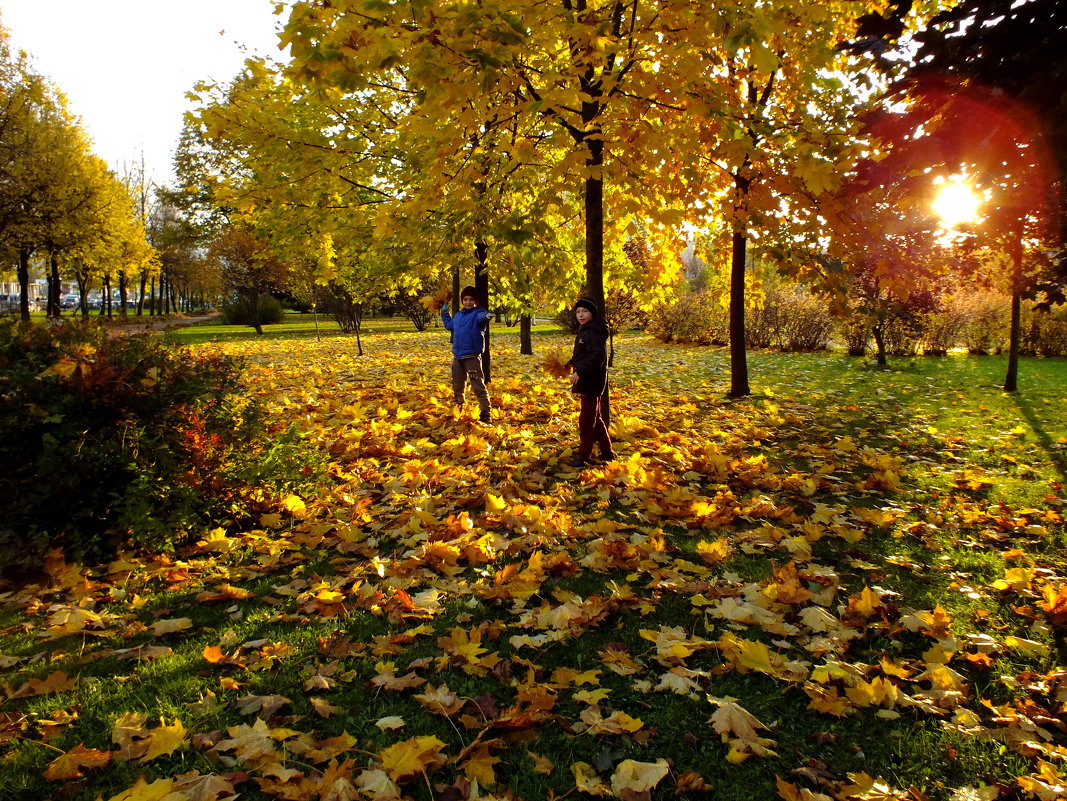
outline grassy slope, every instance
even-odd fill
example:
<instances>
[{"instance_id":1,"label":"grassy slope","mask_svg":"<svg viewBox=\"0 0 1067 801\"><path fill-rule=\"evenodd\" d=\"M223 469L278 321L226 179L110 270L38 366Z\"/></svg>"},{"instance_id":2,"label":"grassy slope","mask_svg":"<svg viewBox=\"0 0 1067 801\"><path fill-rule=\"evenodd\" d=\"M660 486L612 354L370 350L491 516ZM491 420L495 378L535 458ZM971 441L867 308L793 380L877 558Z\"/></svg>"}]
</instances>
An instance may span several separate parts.
<instances>
[{"instance_id":1,"label":"grassy slope","mask_svg":"<svg viewBox=\"0 0 1067 801\"><path fill-rule=\"evenodd\" d=\"M1013 784L1035 764L1002 742L969 735L957 704L1003 740L1053 710L1062 650L1036 610L1040 585L1062 582L1067 362L1024 360L1019 395L999 392L1003 360L959 357L902 361L886 372L838 355L751 354L753 398L726 403L727 357L723 351L665 346L639 336L619 342L613 394L621 463L577 474L558 464L574 444L574 407L561 385L541 376L535 359L519 357L514 333L500 330L493 386L498 422L484 429L449 410L446 337L372 325L362 361L343 337L316 340L306 321L278 337L206 328L208 344L250 356L250 382L333 455L335 482L302 513L209 542L174 558L96 569L89 583L9 594L0 618L0 654L19 659L4 680L13 689L58 670L81 679L73 690L7 701L0 710L3 784L17 798L44 798L64 785L39 778L49 761L78 744L109 751L117 716L141 711L150 727L176 720L203 738L143 764L114 762L63 789L68 798L110 798L137 780L243 769L258 780L238 784L243 798L269 798L321 778L330 761L298 744L351 734L352 779L383 749L415 736L437 736L451 759L478 738L491 743L497 788L529 800L574 790L573 763L587 762L606 784L622 759L672 763L652 797L671 797L684 771L698 772L720 798L774 798L776 777L846 798L847 775L863 772L941 800L963 784ZM274 694L288 698L269 723L304 735L275 748L297 775L283 786L258 762L209 748L231 727L254 722L240 700ZM707 697L734 697L764 724L775 754L729 764ZM43 640L50 614L78 600L106 617L84 634ZM451 719L431 712L413 695L443 685L472 702ZM937 692L944 671L924 680L939 642L965 684L958 702ZM771 614L771 623L730 622L713 610L729 598L755 601ZM929 708L862 700L862 685L878 677ZM801 617L813 605L845 622L850 639L821 638ZM594 707L602 718L620 710L642 722L636 732L584 733ZM432 774L430 783L457 785L484 774L470 754ZM904 626L910 611L929 613L940 604L952 619L942 631ZM386 662L424 682L414 690L375 686ZM805 687L857 698L831 714L814 710ZM689 696L652 689L676 668L692 670ZM839 676L813 683L810 670L839 662L864 675L860 683ZM199 602L197 594L228 583L252 592L249 598ZM649 638L678 626L690 640L689 649L659 649ZM158 638L145 629L156 621L186 617L191 628ZM996 707L1015 702L1032 716L998 723L984 700ZM161 644L173 652L153 659L119 650ZM621 675L604 664L625 652L637 672ZM547 687L555 706L536 716L536 687ZM209 663L203 649L219 644L231 663ZM430 797L422 778L401 785L415 798ZM394 714L407 724L395 732L373 724ZM311 695L338 709L324 718L310 706ZM544 332L536 347L566 347L566 341ZM739 642L767 648L738 654L722 643ZM191 328L169 336L203 341L204 333ZM531 755L547 757L553 769L539 774ZM801 571L798 585L781 570L792 561ZM718 539L725 559L700 554ZM1005 647L1011 635L1039 643ZM1060 745L1064 735L1046 722L1044 729ZM864 588L877 602L863 608Z\"/></svg>"}]
</instances>

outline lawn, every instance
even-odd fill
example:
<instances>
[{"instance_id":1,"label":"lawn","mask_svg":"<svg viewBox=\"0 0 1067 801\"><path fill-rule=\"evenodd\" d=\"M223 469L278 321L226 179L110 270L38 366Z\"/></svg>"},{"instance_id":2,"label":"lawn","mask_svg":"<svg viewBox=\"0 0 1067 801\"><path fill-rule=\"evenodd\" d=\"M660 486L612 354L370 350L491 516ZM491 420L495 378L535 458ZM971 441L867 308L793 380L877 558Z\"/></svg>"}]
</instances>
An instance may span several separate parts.
<instances>
[{"instance_id":1,"label":"lawn","mask_svg":"<svg viewBox=\"0 0 1067 801\"><path fill-rule=\"evenodd\" d=\"M361 358L350 339L304 319L255 334L215 325L168 333L191 346L245 355L249 388L331 458L318 496L283 499L253 527L205 532L177 554L123 554L108 565L76 566L54 559L46 580L0 593L0 665L5 671L0 719L0 796L22 799L372 799L575 798L928 799L1060 798L1065 794L1066 602L1063 512L1067 491L1067 361L1023 359L1019 394L1002 393L1003 358L958 356L895 361L888 370L836 354L750 354L753 397L729 402L726 351L663 345L641 334L619 338L611 393L618 461L579 471L565 465L575 445L576 408L563 383L542 373L539 358L570 343L549 325L538 329L534 356L519 356L517 330L494 327L492 424L479 425L476 407L451 408L446 332L369 321Z\"/></svg>"}]
</instances>

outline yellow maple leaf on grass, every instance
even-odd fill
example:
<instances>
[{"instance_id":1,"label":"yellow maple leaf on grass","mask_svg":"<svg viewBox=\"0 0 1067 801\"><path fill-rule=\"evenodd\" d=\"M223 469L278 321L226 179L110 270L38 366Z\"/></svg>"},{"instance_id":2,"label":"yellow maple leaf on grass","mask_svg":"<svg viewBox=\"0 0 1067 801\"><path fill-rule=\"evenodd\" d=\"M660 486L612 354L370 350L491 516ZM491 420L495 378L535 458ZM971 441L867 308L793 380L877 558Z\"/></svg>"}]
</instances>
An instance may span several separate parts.
<instances>
[{"instance_id":1,"label":"yellow maple leaf on grass","mask_svg":"<svg viewBox=\"0 0 1067 801\"><path fill-rule=\"evenodd\" d=\"M154 636L161 636L167 634L183 631L192 628L192 622L190 618L184 617L183 618L163 619L155 621L149 628Z\"/></svg>"},{"instance_id":2,"label":"yellow maple leaf on grass","mask_svg":"<svg viewBox=\"0 0 1067 801\"><path fill-rule=\"evenodd\" d=\"M146 762L157 757L170 754L184 745L187 738L187 732L180 720L176 719L169 727L161 721L161 725L157 728L149 731L149 743L147 751L142 758L142 762Z\"/></svg>"},{"instance_id":3,"label":"yellow maple leaf on grass","mask_svg":"<svg viewBox=\"0 0 1067 801\"><path fill-rule=\"evenodd\" d=\"M571 770L575 780L575 785L578 790L593 795L601 796L608 795L610 792L608 788L600 779L596 771L592 766L585 762L576 762L571 765Z\"/></svg>"},{"instance_id":4,"label":"yellow maple leaf on grass","mask_svg":"<svg viewBox=\"0 0 1067 801\"><path fill-rule=\"evenodd\" d=\"M669 765L665 759L661 758L652 763L637 762L630 759L625 760L619 764L611 778L611 790L617 796L624 799L630 794L637 794L646 793L654 788L669 773Z\"/></svg>"},{"instance_id":5,"label":"yellow maple leaf on grass","mask_svg":"<svg viewBox=\"0 0 1067 801\"><path fill-rule=\"evenodd\" d=\"M775 744L773 740L759 736L755 730L768 728L755 717L737 703L737 699L730 697L719 698L708 696L709 702L717 707L710 719L713 728L720 736L723 742L729 745L727 760L735 764L744 761L749 755L766 756L776 755L769 747Z\"/></svg>"},{"instance_id":6,"label":"yellow maple leaf on grass","mask_svg":"<svg viewBox=\"0 0 1067 801\"><path fill-rule=\"evenodd\" d=\"M111 753L97 750L84 748L84 744L80 743L68 752L63 754L51 762L43 774L45 779L49 781L68 781L84 776L83 769L91 769L103 767L110 761Z\"/></svg>"},{"instance_id":7,"label":"yellow maple leaf on grass","mask_svg":"<svg viewBox=\"0 0 1067 801\"><path fill-rule=\"evenodd\" d=\"M67 691L73 688L77 682L77 678L71 678L61 671L56 671L43 679L30 679L18 688L8 694L7 700L12 700L18 698L29 697Z\"/></svg>"},{"instance_id":8,"label":"yellow maple leaf on grass","mask_svg":"<svg viewBox=\"0 0 1067 801\"><path fill-rule=\"evenodd\" d=\"M142 775L137 780L133 786L111 797L108 801L188 801L189 797L188 793L178 788L174 779L170 778L161 779L148 783Z\"/></svg>"},{"instance_id":9,"label":"yellow maple leaf on grass","mask_svg":"<svg viewBox=\"0 0 1067 801\"><path fill-rule=\"evenodd\" d=\"M447 762L447 758L441 753L446 744L432 735L412 738L389 747L379 752L378 756L383 768L394 782L399 783L421 774L425 774L442 766Z\"/></svg>"}]
</instances>

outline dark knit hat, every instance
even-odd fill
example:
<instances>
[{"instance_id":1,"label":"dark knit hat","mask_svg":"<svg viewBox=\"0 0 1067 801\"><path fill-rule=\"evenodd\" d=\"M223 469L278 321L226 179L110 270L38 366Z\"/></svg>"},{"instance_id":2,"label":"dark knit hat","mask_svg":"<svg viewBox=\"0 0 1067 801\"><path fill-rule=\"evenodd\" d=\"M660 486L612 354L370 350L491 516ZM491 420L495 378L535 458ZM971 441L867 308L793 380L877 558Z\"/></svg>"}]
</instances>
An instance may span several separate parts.
<instances>
[{"instance_id":1,"label":"dark knit hat","mask_svg":"<svg viewBox=\"0 0 1067 801\"><path fill-rule=\"evenodd\" d=\"M466 286L460 293L460 297L461 301L464 297L470 297L474 298L477 303L478 299L478 294L476 289L472 286Z\"/></svg>"},{"instance_id":2,"label":"dark knit hat","mask_svg":"<svg viewBox=\"0 0 1067 801\"><path fill-rule=\"evenodd\" d=\"M591 313L594 317L599 315L599 311L595 303L591 300L587 298L581 298L576 303L574 307L575 312L579 309L585 309Z\"/></svg>"}]
</instances>

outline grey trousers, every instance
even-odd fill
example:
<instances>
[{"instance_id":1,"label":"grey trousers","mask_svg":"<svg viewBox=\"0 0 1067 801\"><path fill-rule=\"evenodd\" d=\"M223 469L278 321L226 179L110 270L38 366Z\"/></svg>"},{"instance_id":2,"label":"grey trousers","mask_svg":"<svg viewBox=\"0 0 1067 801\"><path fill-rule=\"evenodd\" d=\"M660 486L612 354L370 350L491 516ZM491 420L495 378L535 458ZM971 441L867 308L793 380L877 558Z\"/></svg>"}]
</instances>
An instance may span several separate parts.
<instances>
[{"instance_id":1,"label":"grey trousers","mask_svg":"<svg viewBox=\"0 0 1067 801\"><path fill-rule=\"evenodd\" d=\"M478 401L480 413L487 414L491 411L490 401L482 373L480 356L473 356L464 358L454 357L452 361L452 383L454 395L454 402L458 405L463 405L465 398L465 386L469 379L471 388Z\"/></svg>"}]
</instances>

